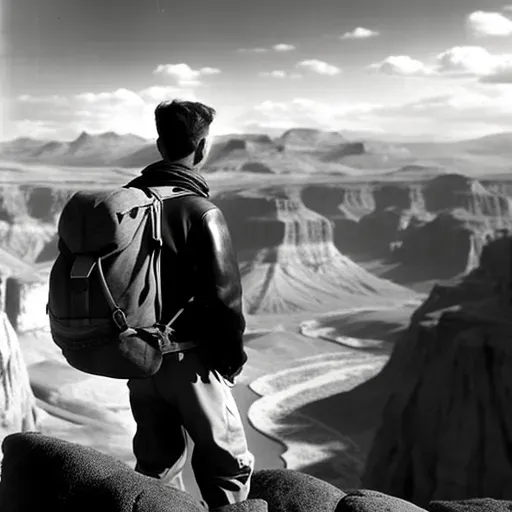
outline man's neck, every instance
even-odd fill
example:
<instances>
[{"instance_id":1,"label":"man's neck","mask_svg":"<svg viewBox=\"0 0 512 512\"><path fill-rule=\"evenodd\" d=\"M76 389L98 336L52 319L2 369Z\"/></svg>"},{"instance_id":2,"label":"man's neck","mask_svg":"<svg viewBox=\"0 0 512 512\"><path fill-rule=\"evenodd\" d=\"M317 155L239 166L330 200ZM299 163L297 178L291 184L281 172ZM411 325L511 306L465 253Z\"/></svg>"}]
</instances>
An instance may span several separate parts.
<instances>
[{"instance_id":1,"label":"man's neck","mask_svg":"<svg viewBox=\"0 0 512 512\"><path fill-rule=\"evenodd\" d=\"M185 159L171 161L166 159L163 161L172 166L174 166L172 165L186 169L190 171L194 171L198 172L198 166L194 164L192 159L190 158L183 158Z\"/></svg>"}]
</instances>

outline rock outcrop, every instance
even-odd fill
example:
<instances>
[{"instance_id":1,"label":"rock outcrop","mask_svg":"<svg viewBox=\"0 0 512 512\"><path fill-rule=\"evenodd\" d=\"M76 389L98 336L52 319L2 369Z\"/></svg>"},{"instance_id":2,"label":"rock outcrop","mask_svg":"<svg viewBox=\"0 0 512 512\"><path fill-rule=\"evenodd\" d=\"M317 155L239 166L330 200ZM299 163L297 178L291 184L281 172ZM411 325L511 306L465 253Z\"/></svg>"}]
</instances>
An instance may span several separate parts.
<instances>
[{"instance_id":1,"label":"rock outcrop","mask_svg":"<svg viewBox=\"0 0 512 512\"><path fill-rule=\"evenodd\" d=\"M391 379L390 394L383 412L381 425L376 435L368 458L362 485L424 506L432 500L449 500L485 497L512 499L512 416L512 301L511 297L512 237L505 236L493 240L484 247L478 267L455 283L434 287L430 296L412 317L410 327L396 347L387 366L383 370Z\"/></svg>"},{"instance_id":2,"label":"rock outcrop","mask_svg":"<svg viewBox=\"0 0 512 512\"><path fill-rule=\"evenodd\" d=\"M283 191L267 191L266 197L274 196L273 201L266 198L244 198L243 203L239 199L220 199L216 201L224 213L231 229L234 243L241 260L241 273L247 310L248 314L286 313L323 310L327 307L338 308L342 305L353 307L360 302L369 303L382 303L392 299L399 302L412 298L414 293L387 280L379 278L367 271L340 252L334 245L334 231L332 223L324 216L306 207L302 201L299 190L290 188Z\"/></svg>"},{"instance_id":3,"label":"rock outcrop","mask_svg":"<svg viewBox=\"0 0 512 512\"><path fill-rule=\"evenodd\" d=\"M5 297L5 279L0 277L1 288L0 293L0 402L0 443L7 435L17 432L36 430L39 422L40 413L30 386L29 377L15 330L10 323L3 309Z\"/></svg>"}]
</instances>

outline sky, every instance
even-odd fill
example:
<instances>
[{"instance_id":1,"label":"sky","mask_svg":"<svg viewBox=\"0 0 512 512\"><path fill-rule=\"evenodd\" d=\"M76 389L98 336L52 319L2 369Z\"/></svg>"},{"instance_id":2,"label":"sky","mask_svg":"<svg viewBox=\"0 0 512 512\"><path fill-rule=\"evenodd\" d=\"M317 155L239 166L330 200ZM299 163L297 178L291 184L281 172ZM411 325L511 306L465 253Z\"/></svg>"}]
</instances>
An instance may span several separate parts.
<instances>
[{"instance_id":1,"label":"sky","mask_svg":"<svg viewBox=\"0 0 512 512\"><path fill-rule=\"evenodd\" d=\"M259 132L278 133L293 127L302 127L414 137L432 140L472 138L512 129L512 6L497 0L260 0L252 2L225 0L2 0L0 14L0 140L22 137L67 140L75 139L82 131L133 133L152 139L156 137L153 117L154 107L161 101L177 98L198 100L214 107L218 112L211 133Z\"/></svg>"}]
</instances>

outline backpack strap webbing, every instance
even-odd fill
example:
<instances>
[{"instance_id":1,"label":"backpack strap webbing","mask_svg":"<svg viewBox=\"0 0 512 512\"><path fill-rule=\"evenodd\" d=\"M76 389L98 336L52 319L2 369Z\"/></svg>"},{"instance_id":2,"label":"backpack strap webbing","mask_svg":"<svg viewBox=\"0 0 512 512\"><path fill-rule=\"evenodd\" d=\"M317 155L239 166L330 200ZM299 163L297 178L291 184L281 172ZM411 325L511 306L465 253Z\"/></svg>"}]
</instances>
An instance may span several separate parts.
<instances>
[{"instance_id":1,"label":"backpack strap webbing","mask_svg":"<svg viewBox=\"0 0 512 512\"><path fill-rule=\"evenodd\" d=\"M167 199L190 195L195 195L194 193L177 187L147 187L148 191L156 200L152 209L153 221L153 237L157 246L154 258L157 293L157 304L156 309L157 313L156 317L158 322L160 322L163 309L162 284L161 261L163 243L162 232L163 216L164 214L163 201ZM169 322L164 325L169 329L171 326L184 311L184 306L175 314ZM188 302L189 303L193 301L195 297L191 297Z\"/></svg>"}]
</instances>

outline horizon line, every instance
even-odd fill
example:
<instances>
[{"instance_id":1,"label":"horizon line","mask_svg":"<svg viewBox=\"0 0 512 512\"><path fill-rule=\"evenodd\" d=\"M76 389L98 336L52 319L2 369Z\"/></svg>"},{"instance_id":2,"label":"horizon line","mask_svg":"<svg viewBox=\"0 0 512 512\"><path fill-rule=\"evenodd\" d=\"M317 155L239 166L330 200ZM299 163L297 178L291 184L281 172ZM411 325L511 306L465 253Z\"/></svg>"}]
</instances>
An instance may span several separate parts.
<instances>
[{"instance_id":1,"label":"horizon line","mask_svg":"<svg viewBox=\"0 0 512 512\"><path fill-rule=\"evenodd\" d=\"M296 126L280 130L280 135L272 135L268 132L275 132L279 130L275 129L258 131L228 131L224 133L212 134L212 139L229 136L265 135L273 140L281 137L288 132L296 130L308 130L320 133L329 133L338 134L343 137L344 133L351 134L357 134L361 139L370 138L384 141L387 137L386 133L361 130L340 130L322 129L305 126ZM82 130L79 135L71 139L43 138L26 135L22 135L12 138L0 138L0 144L10 143L21 140L28 140L45 143L53 142L66 143L70 143L75 141L84 136L99 137L107 135L113 135L121 137L136 137L145 141L149 144L156 142L157 136L149 138L130 132L122 133L111 130L96 132ZM428 135L422 136L409 136L397 133L390 133L388 136L392 138L394 143L406 142L422 143L462 142L482 139L488 137L503 135L512 135L512 131L507 131L503 130L479 136L458 139L449 137L437 138Z\"/></svg>"}]
</instances>

